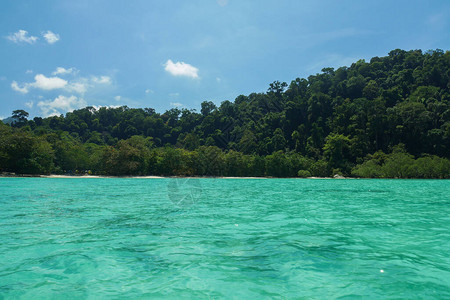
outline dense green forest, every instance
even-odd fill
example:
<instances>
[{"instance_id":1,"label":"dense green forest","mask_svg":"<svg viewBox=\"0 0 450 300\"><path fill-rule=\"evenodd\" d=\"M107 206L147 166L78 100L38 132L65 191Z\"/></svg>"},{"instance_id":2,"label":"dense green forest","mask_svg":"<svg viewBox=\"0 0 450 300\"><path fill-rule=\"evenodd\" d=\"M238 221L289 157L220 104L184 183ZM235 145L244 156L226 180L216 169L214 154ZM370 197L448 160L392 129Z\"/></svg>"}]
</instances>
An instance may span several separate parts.
<instances>
[{"instance_id":1,"label":"dense green forest","mask_svg":"<svg viewBox=\"0 0 450 300\"><path fill-rule=\"evenodd\" d=\"M12 172L26 174L49 174L155 175L256 176L297 177L342 175L360 177L389 178L450 178L450 52L439 50L423 52L419 50L407 51L396 49L384 57L374 57L368 62L360 60L347 67L323 69L321 73L304 78L298 78L289 83L276 81L269 85L267 92L239 96L233 101L223 101L218 107L211 101L202 102L201 111L173 108L161 114L150 108L100 108L88 107L70 112L65 115L28 120L28 112L21 110L14 111L12 124L0 124L0 172Z\"/></svg>"}]
</instances>

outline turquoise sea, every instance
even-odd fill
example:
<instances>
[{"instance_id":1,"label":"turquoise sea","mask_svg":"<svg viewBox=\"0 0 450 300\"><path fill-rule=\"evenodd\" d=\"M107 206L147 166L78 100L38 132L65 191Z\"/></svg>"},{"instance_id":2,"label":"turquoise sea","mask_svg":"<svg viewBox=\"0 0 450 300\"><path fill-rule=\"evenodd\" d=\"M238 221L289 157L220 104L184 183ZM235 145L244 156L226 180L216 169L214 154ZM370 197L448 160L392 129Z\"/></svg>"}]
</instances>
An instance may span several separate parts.
<instances>
[{"instance_id":1,"label":"turquoise sea","mask_svg":"<svg viewBox=\"0 0 450 300\"><path fill-rule=\"evenodd\" d=\"M290 298L303 299L450 299L450 181L446 180L222 179L163 179L91 178L87 179L39 178L0 178L0 299L145 299L149 298L236 299Z\"/></svg>"}]
</instances>

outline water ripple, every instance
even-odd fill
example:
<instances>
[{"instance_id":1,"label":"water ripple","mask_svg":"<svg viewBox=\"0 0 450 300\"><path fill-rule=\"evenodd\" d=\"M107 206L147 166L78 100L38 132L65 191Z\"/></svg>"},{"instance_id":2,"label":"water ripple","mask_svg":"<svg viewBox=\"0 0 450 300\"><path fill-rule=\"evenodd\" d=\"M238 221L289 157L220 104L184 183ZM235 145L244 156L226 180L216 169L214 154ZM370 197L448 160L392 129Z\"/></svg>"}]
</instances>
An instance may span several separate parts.
<instances>
[{"instance_id":1,"label":"water ripple","mask_svg":"<svg viewBox=\"0 0 450 300\"><path fill-rule=\"evenodd\" d=\"M196 179L195 184L176 185L169 179L70 179L0 178L0 299L19 298L169 298L313 298L317 299L380 298L450 298L450 259L448 252L450 245L450 181L440 180L297 180L293 179L245 180ZM174 198L185 193L191 195L189 205L181 205ZM169 190L176 186L176 193Z\"/></svg>"}]
</instances>

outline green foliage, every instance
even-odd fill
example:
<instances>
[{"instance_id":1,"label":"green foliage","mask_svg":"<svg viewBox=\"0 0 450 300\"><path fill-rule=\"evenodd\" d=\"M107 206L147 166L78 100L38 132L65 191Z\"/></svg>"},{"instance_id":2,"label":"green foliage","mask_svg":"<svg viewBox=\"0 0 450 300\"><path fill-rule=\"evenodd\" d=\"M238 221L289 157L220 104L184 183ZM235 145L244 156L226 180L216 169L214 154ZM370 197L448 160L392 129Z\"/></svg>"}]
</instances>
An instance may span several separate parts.
<instances>
[{"instance_id":1,"label":"green foliage","mask_svg":"<svg viewBox=\"0 0 450 300\"><path fill-rule=\"evenodd\" d=\"M358 177L371 178L450 178L450 159L442 158L435 156L429 156L429 155L415 159L409 154L404 151L403 146L394 148L392 153L387 155L381 152L376 153L368 156L365 162L354 167L351 174Z\"/></svg>"},{"instance_id":2,"label":"green foliage","mask_svg":"<svg viewBox=\"0 0 450 300\"><path fill-rule=\"evenodd\" d=\"M268 176L281 177L288 177L289 175L289 160L287 160L283 152L282 151L278 151L270 155L266 156L266 173Z\"/></svg>"},{"instance_id":3,"label":"green foliage","mask_svg":"<svg viewBox=\"0 0 450 300\"><path fill-rule=\"evenodd\" d=\"M311 165L310 170L309 170L312 176L319 177L327 177L331 176L331 172L330 167L325 160L319 160L317 161Z\"/></svg>"},{"instance_id":4,"label":"green foliage","mask_svg":"<svg viewBox=\"0 0 450 300\"><path fill-rule=\"evenodd\" d=\"M307 170L299 170L297 174L298 177L303 178L311 177L311 173Z\"/></svg>"},{"instance_id":5,"label":"green foliage","mask_svg":"<svg viewBox=\"0 0 450 300\"><path fill-rule=\"evenodd\" d=\"M382 166L381 169L384 176L382 177L393 178L407 178L411 177L410 169L414 161L413 156L407 153L397 152L392 154L388 156L385 162Z\"/></svg>"},{"instance_id":6,"label":"green foliage","mask_svg":"<svg viewBox=\"0 0 450 300\"><path fill-rule=\"evenodd\" d=\"M142 175L147 174L151 160L151 155L150 148L152 145L151 141L141 136L134 136L126 140L120 140L115 147L108 146L104 148L101 159L101 163L106 174L117 175Z\"/></svg>"},{"instance_id":7,"label":"green foliage","mask_svg":"<svg viewBox=\"0 0 450 300\"><path fill-rule=\"evenodd\" d=\"M14 110L12 113L12 118L13 118L15 122L13 123L16 124L16 122L18 126L23 125L25 124L29 115L29 113L23 110Z\"/></svg>"},{"instance_id":8,"label":"green foliage","mask_svg":"<svg viewBox=\"0 0 450 300\"><path fill-rule=\"evenodd\" d=\"M350 151L351 142L349 138L341 134L330 133L325 140L326 142L323 148L324 157L328 160L328 163L331 168L338 168L346 172L349 168L351 156Z\"/></svg>"},{"instance_id":9,"label":"green foliage","mask_svg":"<svg viewBox=\"0 0 450 300\"><path fill-rule=\"evenodd\" d=\"M369 160L365 162L354 167L352 171L352 175L357 177L368 178L379 178L383 177L383 173L380 165L374 160Z\"/></svg>"},{"instance_id":10,"label":"green foliage","mask_svg":"<svg viewBox=\"0 0 450 300\"><path fill-rule=\"evenodd\" d=\"M1 125L0 132L0 171L33 174L49 174L53 169L54 152L50 144L42 137L37 137L28 131L20 130L14 130L3 125Z\"/></svg>"}]
</instances>

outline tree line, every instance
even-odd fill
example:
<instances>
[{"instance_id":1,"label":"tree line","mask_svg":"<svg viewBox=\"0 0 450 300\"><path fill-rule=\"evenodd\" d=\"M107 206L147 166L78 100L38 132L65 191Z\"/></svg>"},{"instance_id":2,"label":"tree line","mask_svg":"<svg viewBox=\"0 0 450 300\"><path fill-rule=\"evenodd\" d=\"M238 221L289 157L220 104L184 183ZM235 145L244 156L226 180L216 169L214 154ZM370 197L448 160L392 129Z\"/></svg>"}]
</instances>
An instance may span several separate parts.
<instances>
[{"instance_id":1,"label":"tree line","mask_svg":"<svg viewBox=\"0 0 450 300\"><path fill-rule=\"evenodd\" d=\"M387 178L450 178L450 52L439 50L423 52L419 50L407 51L396 49L384 57L374 57L368 62L360 60L347 67L323 69L321 73L293 80L290 84L277 81L270 84L267 92L239 96L233 101L224 101L218 106L211 101L203 101L200 111L174 108L160 114L150 108L100 108L88 107L58 116L29 119L25 110L14 110L11 124L0 124L0 171L35 174L58 173L86 173L112 175L259 176L290 177L329 176L336 174L347 176Z\"/></svg>"}]
</instances>

